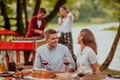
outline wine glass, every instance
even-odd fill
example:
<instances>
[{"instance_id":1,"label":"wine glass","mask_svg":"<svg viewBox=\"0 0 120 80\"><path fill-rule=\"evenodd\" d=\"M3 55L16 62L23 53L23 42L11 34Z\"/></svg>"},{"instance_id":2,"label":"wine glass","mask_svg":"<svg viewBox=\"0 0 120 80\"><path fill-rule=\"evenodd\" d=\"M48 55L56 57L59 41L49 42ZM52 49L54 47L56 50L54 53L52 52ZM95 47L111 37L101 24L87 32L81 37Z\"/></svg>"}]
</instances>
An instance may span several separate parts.
<instances>
[{"instance_id":1,"label":"wine glass","mask_svg":"<svg viewBox=\"0 0 120 80\"><path fill-rule=\"evenodd\" d=\"M78 65L78 69L79 71L77 75L80 77L80 80L84 80L85 72L85 68L86 70L87 64L85 63L79 63Z\"/></svg>"},{"instance_id":2,"label":"wine glass","mask_svg":"<svg viewBox=\"0 0 120 80\"><path fill-rule=\"evenodd\" d=\"M0 72L6 71L5 70L5 64L4 63L0 63Z\"/></svg>"},{"instance_id":3,"label":"wine glass","mask_svg":"<svg viewBox=\"0 0 120 80\"><path fill-rule=\"evenodd\" d=\"M22 75L21 72L24 68L24 67L23 63L20 63L16 64L16 71L19 71L20 75L20 77L19 75L20 79L22 79Z\"/></svg>"},{"instance_id":4,"label":"wine glass","mask_svg":"<svg viewBox=\"0 0 120 80\"><path fill-rule=\"evenodd\" d=\"M64 59L64 63L66 70L67 70L69 63L69 57L65 56Z\"/></svg>"},{"instance_id":5,"label":"wine glass","mask_svg":"<svg viewBox=\"0 0 120 80\"><path fill-rule=\"evenodd\" d=\"M42 63L44 65L44 69L47 70L46 65L47 67L48 62L45 60L43 60Z\"/></svg>"},{"instance_id":6,"label":"wine glass","mask_svg":"<svg viewBox=\"0 0 120 80\"><path fill-rule=\"evenodd\" d=\"M5 70L5 63L3 62L4 58L4 57L2 53L0 53L0 72L6 71Z\"/></svg>"},{"instance_id":7,"label":"wine glass","mask_svg":"<svg viewBox=\"0 0 120 80\"><path fill-rule=\"evenodd\" d=\"M16 66L17 70L21 72L24 68L24 65L22 63L18 63Z\"/></svg>"}]
</instances>

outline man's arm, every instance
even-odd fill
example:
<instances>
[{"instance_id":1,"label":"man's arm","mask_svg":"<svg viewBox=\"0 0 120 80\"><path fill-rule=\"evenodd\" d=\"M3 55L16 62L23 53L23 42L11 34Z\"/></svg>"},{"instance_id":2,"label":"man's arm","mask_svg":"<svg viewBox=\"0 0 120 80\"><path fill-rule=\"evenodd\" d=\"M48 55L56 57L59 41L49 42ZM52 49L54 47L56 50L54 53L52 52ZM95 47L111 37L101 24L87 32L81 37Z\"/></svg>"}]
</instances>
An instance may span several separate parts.
<instances>
[{"instance_id":1,"label":"man's arm","mask_svg":"<svg viewBox=\"0 0 120 80\"><path fill-rule=\"evenodd\" d=\"M30 29L27 29L31 32L34 32L35 28L34 25L35 27L35 19L33 18L32 17L29 23L29 27L28 28Z\"/></svg>"},{"instance_id":2,"label":"man's arm","mask_svg":"<svg viewBox=\"0 0 120 80\"><path fill-rule=\"evenodd\" d=\"M43 30L35 29L34 32L36 33L43 34L45 32Z\"/></svg>"},{"instance_id":3,"label":"man's arm","mask_svg":"<svg viewBox=\"0 0 120 80\"><path fill-rule=\"evenodd\" d=\"M33 67L33 69L38 70L36 69L40 69L41 65L41 60L40 62L41 59L38 51L37 49L35 59Z\"/></svg>"},{"instance_id":4,"label":"man's arm","mask_svg":"<svg viewBox=\"0 0 120 80\"><path fill-rule=\"evenodd\" d=\"M66 55L69 59L69 66L67 70L69 72L73 72L74 71L76 66L74 60L71 55L69 50L66 46L66 49L65 54L66 52L65 57Z\"/></svg>"}]
</instances>

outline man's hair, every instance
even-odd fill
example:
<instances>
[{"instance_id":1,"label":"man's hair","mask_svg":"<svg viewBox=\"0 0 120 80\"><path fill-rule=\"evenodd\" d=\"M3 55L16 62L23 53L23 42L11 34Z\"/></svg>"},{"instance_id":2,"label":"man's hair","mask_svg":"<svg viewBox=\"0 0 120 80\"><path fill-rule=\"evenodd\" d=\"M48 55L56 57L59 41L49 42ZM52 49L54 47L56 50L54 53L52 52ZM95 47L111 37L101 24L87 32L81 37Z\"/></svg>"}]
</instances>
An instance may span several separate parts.
<instances>
[{"instance_id":1,"label":"man's hair","mask_svg":"<svg viewBox=\"0 0 120 80\"><path fill-rule=\"evenodd\" d=\"M39 8L38 12L43 13L47 14L46 13L46 9L44 8Z\"/></svg>"},{"instance_id":2,"label":"man's hair","mask_svg":"<svg viewBox=\"0 0 120 80\"><path fill-rule=\"evenodd\" d=\"M57 31L53 29L49 29L45 31L45 36L46 40L51 34L56 34L57 32Z\"/></svg>"}]
</instances>

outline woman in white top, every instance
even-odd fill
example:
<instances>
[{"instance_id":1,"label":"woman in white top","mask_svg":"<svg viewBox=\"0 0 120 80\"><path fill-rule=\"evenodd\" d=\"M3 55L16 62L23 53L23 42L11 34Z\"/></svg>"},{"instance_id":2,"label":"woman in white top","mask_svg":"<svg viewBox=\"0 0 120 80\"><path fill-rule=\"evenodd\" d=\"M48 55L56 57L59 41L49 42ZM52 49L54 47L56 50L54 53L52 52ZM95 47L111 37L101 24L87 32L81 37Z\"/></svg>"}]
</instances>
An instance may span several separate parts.
<instances>
[{"instance_id":1,"label":"woman in white top","mask_svg":"<svg viewBox=\"0 0 120 80\"><path fill-rule=\"evenodd\" d=\"M63 6L61 6L59 10L60 12L60 17L58 19L59 29L58 27L58 32L60 32L60 35L59 42L67 46L69 49L73 58L75 59L74 56L75 56L73 52L73 43L71 29L75 16L74 17L73 13L69 12L67 7Z\"/></svg>"},{"instance_id":2,"label":"woman in white top","mask_svg":"<svg viewBox=\"0 0 120 80\"><path fill-rule=\"evenodd\" d=\"M80 49L78 54L77 55L77 66L79 66L84 63L86 64L84 71L85 73L96 74L100 74L100 72L97 59L96 54L97 56L97 46L95 40L95 38L92 32L88 29L82 29L79 35L78 36L78 44L80 44Z\"/></svg>"}]
</instances>

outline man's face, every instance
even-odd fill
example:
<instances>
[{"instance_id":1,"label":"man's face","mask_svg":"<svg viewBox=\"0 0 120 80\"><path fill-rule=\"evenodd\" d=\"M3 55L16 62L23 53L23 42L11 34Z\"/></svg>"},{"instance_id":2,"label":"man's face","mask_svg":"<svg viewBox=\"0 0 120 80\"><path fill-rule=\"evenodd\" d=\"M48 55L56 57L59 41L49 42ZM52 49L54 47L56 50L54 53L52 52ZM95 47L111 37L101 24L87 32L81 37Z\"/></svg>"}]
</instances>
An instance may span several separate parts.
<instances>
[{"instance_id":1,"label":"man's face","mask_svg":"<svg viewBox=\"0 0 120 80\"><path fill-rule=\"evenodd\" d=\"M57 33L49 35L48 39L47 40L49 47L53 48L56 47L59 40Z\"/></svg>"},{"instance_id":2,"label":"man's face","mask_svg":"<svg viewBox=\"0 0 120 80\"><path fill-rule=\"evenodd\" d=\"M44 19L46 14L45 13L41 13L39 12L37 16L38 16L39 19Z\"/></svg>"}]
</instances>

